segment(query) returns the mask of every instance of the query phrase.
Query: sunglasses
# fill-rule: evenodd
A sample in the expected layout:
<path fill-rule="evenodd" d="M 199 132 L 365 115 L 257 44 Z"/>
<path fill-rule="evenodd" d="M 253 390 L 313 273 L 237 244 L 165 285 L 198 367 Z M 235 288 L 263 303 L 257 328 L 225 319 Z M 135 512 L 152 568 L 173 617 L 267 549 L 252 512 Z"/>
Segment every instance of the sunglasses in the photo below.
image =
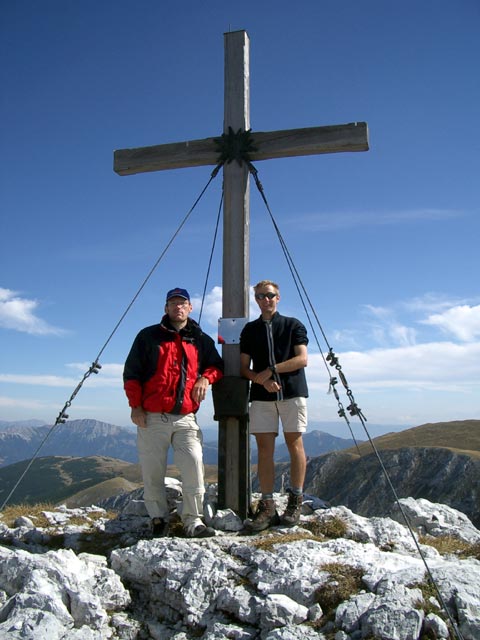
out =
<path fill-rule="evenodd" d="M 277 297 L 278 294 L 270 292 L 266 293 L 263 293 L 255 294 L 255 298 L 258 300 L 263 300 L 267 297 L 270 301 L 271 300 Z"/>

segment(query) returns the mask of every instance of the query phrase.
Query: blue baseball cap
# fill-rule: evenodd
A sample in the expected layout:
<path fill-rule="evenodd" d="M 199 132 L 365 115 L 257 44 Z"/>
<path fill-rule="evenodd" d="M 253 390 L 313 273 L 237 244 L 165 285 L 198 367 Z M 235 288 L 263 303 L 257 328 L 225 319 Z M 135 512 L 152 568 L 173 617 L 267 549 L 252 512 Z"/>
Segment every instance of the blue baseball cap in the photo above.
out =
<path fill-rule="evenodd" d="M 189 301 L 190 303 L 190 298 L 189 294 L 187 290 L 182 288 L 175 288 L 173 289 L 168 291 L 167 295 L 166 296 L 166 301 L 174 297 L 181 297 Z"/>

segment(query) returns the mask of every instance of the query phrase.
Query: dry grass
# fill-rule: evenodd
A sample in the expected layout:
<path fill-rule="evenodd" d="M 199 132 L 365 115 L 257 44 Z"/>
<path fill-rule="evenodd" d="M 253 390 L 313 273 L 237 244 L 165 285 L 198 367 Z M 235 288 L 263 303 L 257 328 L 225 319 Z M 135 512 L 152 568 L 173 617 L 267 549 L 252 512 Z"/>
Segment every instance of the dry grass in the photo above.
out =
<path fill-rule="evenodd" d="M 29 517 L 37 528 L 52 529 L 56 527 L 48 521 L 43 512 L 55 512 L 57 509 L 56 505 L 49 503 L 39 503 L 35 505 L 22 504 L 7 506 L 0 515 L 5 524 L 11 528 L 19 517 Z M 87 524 L 92 524 L 96 521 L 102 518 L 113 519 L 118 515 L 114 512 L 93 511 L 89 513 L 70 517 L 68 521 L 69 524 L 81 526 Z"/>
<path fill-rule="evenodd" d="M 438 601 L 438 595 L 436 590 L 431 581 L 426 579 L 422 582 L 411 583 L 407 587 L 413 589 L 418 588 L 422 593 L 423 601 L 416 603 L 416 608 L 421 609 L 425 612 L 425 616 L 431 613 L 441 616 L 440 608 L 434 604 L 434 601 Z"/>
<path fill-rule="evenodd" d="M 436 537 L 428 535 L 420 536 L 419 542 L 433 547 L 442 555 L 456 555 L 463 558 L 472 557 L 480 561 L 480 542 L 470 543 L 464 541 L 454 536 L 440 536 Z"/>
<path fill-rule="evenodd" d="M 78 553 L 85 552 L 107 556 L 115 548 L 123 546 L 121 533 L 109 533 L 95 528 L 94 523 L 101 519 L 114 520 L 118 514 L 112 511 L 107 512 L 101 511 L 92 511 L 88 513 L 70 516 L 67 524 L 85 527 L 78 535 Z M 58 525 L 51 524 L 43 513 L 59 511 L 53 503 L 39 503 L 35 505 L 23 504 L 8 506 L 0 515 L 2 520 L 7 526 L 12 527 L 18 518 L 24 516 L 32 520 L 36 528 L 44 529 L 49 537 L 45 544 L 49 549 L 54 550 L 65 548 L 65 535 Z"/>
<path fill-rule="evenodd" d="M 274 533 L 268 530 L 258 533 L 259 537 L 252 542 L 253 547 L 266 551 L 273 551 L 275 546 L 279 544 L 287 544 L 301 540 L 316 540 L 320 541 L 323 539 L 314 537 L 308 533 L 296 532 L 288 534 Z"/>
<path fill-rule="evenodd" d="M 322 521 L 314 520 L 300 523 L 302 527 L 311 533 L 299 531 L 285 534 L 279 533 L 272 533 L 270 529 L 263 532 L 259 532 L 258 537 L 251 545 L 257 548 L 268 551 L 273 550 L 274 546 L 278 544 L 286 544 L 302 540 L 313 540 L 321 542 L 327 539 L 335 539 L 345 537 L 347 526 L 345 522 L 337 517 L 332 517 Z"/>
<path fill-rule="evenodd" d="M 36 527 L 45 528 L 51 525 L 42 512 L 55 510 L 55 505 L 48 503 L 39 503 L 35 505 L 22 504 L 7 506 L 0 515 L 5 524 L 12 529 L 17 518 L 22 517 L 27 517 L 31 519 Z"/>
<path fill-rule="evenodd" d="M 335 516 L 330 517 L 322 520 L 312 520 L 308 522 L 302 523 L 302 527 L 309 530 L 314 536 L 332 539 L 344 538 L 348 529 L 347 525 L 343 520 Z"/>
<path fill-rule="evenodd" d="M 362 570 L 347 564 L 333 563 L 325 563 L 318 568 L 323 571 L 327 572 L 329 575 L 326 581 L 319 587 L 315 591 L 314 596 L 315 600 L 321 607 L 324 613 L 327 618 L 332 618 L 338 605 L 347 600 L 353 595 L 361 591 L 364 586 L 362 580 Z"/>

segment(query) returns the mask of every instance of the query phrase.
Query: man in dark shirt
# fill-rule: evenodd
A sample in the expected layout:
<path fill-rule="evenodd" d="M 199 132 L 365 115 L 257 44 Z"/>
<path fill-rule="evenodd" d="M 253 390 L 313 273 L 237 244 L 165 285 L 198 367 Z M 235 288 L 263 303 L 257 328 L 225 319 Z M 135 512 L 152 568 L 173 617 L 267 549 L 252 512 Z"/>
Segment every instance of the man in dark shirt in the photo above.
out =
<path fill-rule="evenodd" d="M 306 460 L 302 434 L 306 431 L 307 419 L 306 400 L 308 393 L 304 369 L 307 365 L 307 333 L 303 324 L 295 318 L 282 316 L 276 311 L 280 297 L 278 285 L 269 280 L 263 280 L 254 287 L 255 297 L 262 314 L 259 318 L 245 325 L 240 338 L 241 375 L 250 381 L 250 431 L 256 438 L 258 450 L 258 477 L 262 495 L 255 516 L 245 524 L 251 531 L 260 531 L 276 524 L 292 526 L 298 523 L 303 500 L 303 489 L 306 467 Z M 279 519 L 273 499 L 274 481 L 274 448 L 279 429 L 279 417 L 281 420 L 285 439 L 290 455 L 290 484 L 288 503 L 285 513 Z"/>

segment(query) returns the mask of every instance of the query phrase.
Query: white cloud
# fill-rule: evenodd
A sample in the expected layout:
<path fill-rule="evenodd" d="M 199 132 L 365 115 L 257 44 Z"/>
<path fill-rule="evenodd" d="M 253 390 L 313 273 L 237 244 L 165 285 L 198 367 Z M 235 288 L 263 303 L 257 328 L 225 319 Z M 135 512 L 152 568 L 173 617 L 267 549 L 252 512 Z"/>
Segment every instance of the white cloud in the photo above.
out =
<path fill-rule="evenodd" d="M 392 310 L 388 308 L 367 304 L 365 304 L 364 307 L 371 315 L 382 320 L 387 319 L 392 315 Z"/>
<path fill-rule="evenodd" d="M 71 363 L 66 366 L 79 372 L 78 377 L 60 376 L 56 375 L 44 374 L 28 375 L 30 374 L 0 374 L 0 382 L 14 384 L 52 387 L 57 388 L 64 388 L 66 387 L 75 388 L 89 369 L 91 365 L 90 363 Z M 123 364 L 117 364 L 112 363 L 103 365 L 98 374 L 91 374 L 90 379 L 95 380 L 95 385 L 103 387 L 117 387 L 122 388 L 122 382 Z"/>
<path fill-rule="evenodd" d="M 4 409 L 8 409 L 17 408 L 28 410 L 37 410 L 45 408 L 45 404 L 39 401 L 35 400 L 27 400 L 23 398 L 21 399 L 4 396 L 0 396 L 0 408 Z"/>
<path fill-rule="evenodd" d="M 421 296 L 418 296 L 408 300 L 404 301 L 399 304 L 400 308 L 412 312 L 430 313 L 439 312 L 459 305 L 472 303 L 471 300 L 455 298 L 433 292 L 429 292 Z"/>
<path fill-rule="evenodd" d="M 122 379 L 124 364 L 109 363 L 105 363 L 107 364 L 102 364 L 98 374 L 92 374 L 104 377 L 113 378 L 117 380 Z M 68 363 L 66 366 L 69 368 L 79 372 L 84 373 L 88 371 L 92 365 L 92 363 L 86 362 L 78 362 L 74 363 Z"/>
<path fill-rule="evenodd" d="M 15 384 L 40 386 L 57 387 L 68 387 L 78 383 L 77 379 L 45 374 L 38 375 L 20 374 L 0 374 L 0 382 Z"/>
<path fill-rule="evenodd" d="M 201 305 L 202 301 L 200 297 L 192 297 L 191 301 L 193 308 L 193 317 L 199 317 L 200 312 L 202 313 L 202 317 L 200 319 L 201 326 L 209 333 L 208 327 L 215 329 L 215 336 L 218 329 L 218 319 L 222 317 L 222 287 L 216 286 L 208 293 L 207 293 L 204 300 L 203 309 L 201 309 Z"/>
<path fill-rule="evenodd" d="M 35 335 L 62 335 L 64 331 L 49 324 L 37 316 L 35 312 L 38 306 L 38 301 L 19 297 L 17 292 L 4 288 L 0 288 L 0 327 L 10 329 Z"/>
<path fill-rule="evenodd" d="M 434 314 L 430 315 L 427 319 L 422 321 L 424 324 L 438 327 L 445 333 L 451 335 L 464 342 L 469 342 L 476 339 L 480 336 L 480 305 L 475 306 L 461 305 L 446 310 L 442 313 Z"/>
<path fill-rule="evenodd" d="M 394 341 L 398 344 L 405 346 L 414 345 L 416 342 L 416 332 L 414 328 L 413 328 L 398 324 L 392 324 L 390 328 L 390 334 Z"/>
<path fill-rule="evenodd" d="M 466 342 L 475 341 L 480 335 L 480 304 L 472 305 L 465 301 L 461 302 L 432 294 L 406 301 L 397 302 L 390 307 L 366 305 L 363 308 L 367 316 L 368 335 L 373 339 L 375 344 L 382 346 L 412 346 L 420 342 L 418 329 L 420 325 L 436 328 L 443 334 L 455 340 Z M 408 316 L 405 323 L 403 316 L 399 321 L 398 316 L 405 315 L 406 311 Z M 428 336 L 428 342 L 433 342 L 433 336 Z M 411 325 L 416 324 L 417 328 Z"/>
<path fill-rule="evenodd" d="M 415 329 L 396 320 L 394 310 L 383 307 L 378 307 L 371 305 L 364 305 L 364 309 L 374 318 L 374 324 L 370 324 L 369 329 L 372 336 L 377 344 L 386 345 L 390 343 L 401 346 L 408 346 L 416 344 L 417 338 L 417 333 Z"/>
<path fill-rule="evenodd" d="M 343 329 L 341 330 L 334 330 L 332 334 L 333 340 L 333 344 L 340 344 L 349 349 L 355 349 L 359 348 L 359 338 L 356 330 Z"/>
<path fill-rule="evenodd" d="M 380 388 L 400 389 L 411 388 L 450 389 L 454 386 L 458 389 L 468 389 L 480 384 L 480 342 L 467 345 L 460 345 L 450 342 L 431 342 L 422 345 L 370 350 L 365 352 L 353 351 L 337 354 L 343 373 L 346 377 L 349 385 L 355 384 L 365 389 Z M 322 386 L 329 382 L 320 354 L 309 355 L 308 377 L 311 384 Z M 335 377 L 336 373 L 334 368 L 330 371 Z"/>

